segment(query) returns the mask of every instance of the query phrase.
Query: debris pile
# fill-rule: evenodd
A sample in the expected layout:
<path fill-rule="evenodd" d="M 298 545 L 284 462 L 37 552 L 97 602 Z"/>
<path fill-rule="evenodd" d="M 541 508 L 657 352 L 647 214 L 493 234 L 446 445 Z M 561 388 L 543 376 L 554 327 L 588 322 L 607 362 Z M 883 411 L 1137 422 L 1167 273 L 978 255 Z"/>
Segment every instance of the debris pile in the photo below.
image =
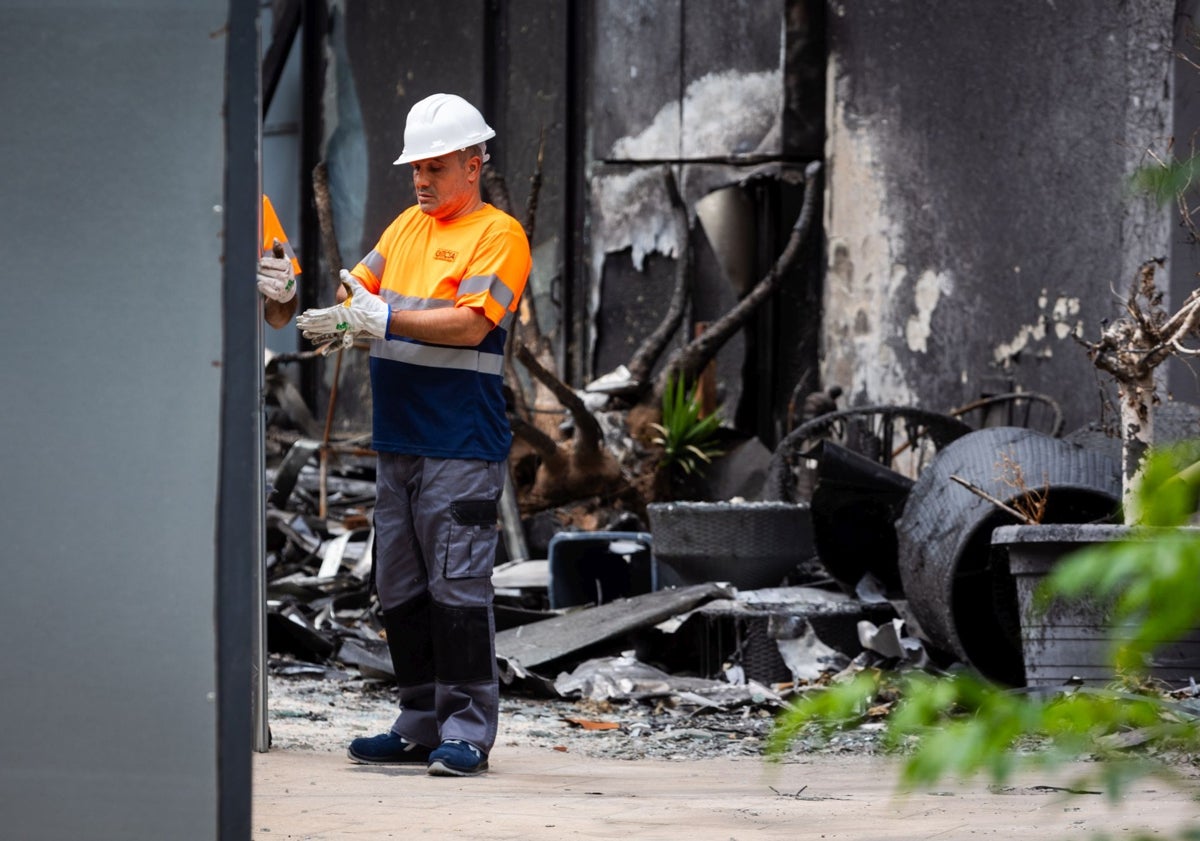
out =
<path fill-rule="evenodd" d="M 494 572 L 497 661 L 505 693 L 516 696 L 609 703 L 669 703 L 697 710 L 772 709 L 793 695 L 866 667 L 944 669 L 961 662 L 1002 684 L 1021 687 L 1020 628 L 1007 560 L 993 555 L 991 536 L 1033 494 L 1041 494 L 1044 522 L 1081 523 L 1112 515 L 1119 501 L 1118 466 L 1102 449 L 1027 428 L 1002 426 L 971 430 L 918 418 L 941 436 L 926 453 L 915 438 L 896 441 L 894 411 L 881 414 L 891 425 L 874 438 L 884 445 L 871 457 L 822 435 L 801 453 L 779 453 L 761 471 L 763 489 L 807 487 L 806 499 L 664 504 L 654 509 L 656 527 L 630 522 L 628 531 L 578 531 L 561 521 L 529 543 L 549 559 L 499 558 Z M 333 448 L 300 436 L 268 475 L 267 642 L 276 672 L 360 677 L 387 683 L 394 676 L 372 583 L 374 455 L 344 442 Z M 515 506 L 501 506 L 502 527 L 525 538 L 547 529 L 512 519 Z M 791 558 L 763 580 L 738 558 Z M 923 464 L 915 479 L 892 469 L 892 454 L 908 452 Z M 776 533 L 773 519 L 755 519 L 754 535 L 722 523 L 776 514 L 787 508 Z M 1000 468 L 1015 461 L 1044 486 L 1026 487 Z M 705 522 L 664 524 L 666 515 L 705 518 Z"/>
<path fill-rule="evenodd" d="M 842 669 L 896 657 L 897 646 L 870 650 L 879 627 L 891 628 L 898 615 L 885 599 L 870 604 L 841 592 L 828 577 L 779 588 L 740 590 L 722 581 L 659 587 L 656 575 L 626 575 L 622 587 L 605 591 L 594 563 L 595 551 L 610 552 L 611 564 L 648 563 L 650 535 L 644 532 L 579 534 L 563 532 L 551 543 L 570 550 L 558 562 L 519 560 L 498 563 L 493 580 L 496 586 L 497 657 L 505 693 L 549 699 L 655 703 L 663 701 L 699 710 L 777 707 L 793 690 L 823 682 Z M 267 557 L 267 641 L 272 673 L 390 681 L 393 671 L 371 583 L 375 462 L 366 454 L 343 453 L 320 468 L 320 442 L 299 437 L 268 476 Z M 551 607 L 553 590 L 563 593 L 596 593 L 585 603 Z M 587 548 L 598 539 L 600 550 Z"/>

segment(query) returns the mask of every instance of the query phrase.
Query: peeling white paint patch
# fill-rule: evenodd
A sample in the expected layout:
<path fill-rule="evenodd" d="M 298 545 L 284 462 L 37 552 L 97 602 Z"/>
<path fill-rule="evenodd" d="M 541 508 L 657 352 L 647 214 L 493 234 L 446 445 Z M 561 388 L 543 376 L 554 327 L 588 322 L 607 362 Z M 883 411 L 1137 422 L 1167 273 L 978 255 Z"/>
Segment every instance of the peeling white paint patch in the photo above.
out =
<path fill-rule="evenodd" d="M 1080 303 L 1078 298 L 1073 298 L 1059 297 L 1055 302 L 1053 309 L 1053 315 L 1056 320 L 1061 320 L 1068 315 L 1077 315 L 1080 310 Z"/>
<path fill-rule="evenodd" d="M 681 253 L 681 244 L 684 237 L 668 195 L 663 170 L 659 168 L 641 168 L 625 174 L 599 176 L 591 179 L 593 218 L 598 220 L 593 229 L 594 251 L 594 277 L 599 278 L 605 255 L 631 248 L 633 265 L 640 272 L 643 268 L 645 257 L 653 251 L 672 258 Z"/>
<path fill-rule="evenodd" d="M 993 357 L 996 363 L 1008 368 L 1015 360 L 1016 356 L 1027 349 L 1033 350 L 1031 343 L 1043 341 L 1051 331 L 1057 340 L 1064 340 L 1073 334 L 1082 335 L 1082 322 L 1075 318 L 1081 312 L 1080 298 L 1060 296 L 1051 303 L 1048 290 L 1043 290 L 1037 301 L 1040 312 L 1034 323 L 1021 326 L 1011 340 L 997 345 L 993 350 Z M 1036 349 L 1035 356 L 1039 358 L 1052 358 L 1053 348 L 1048 346 Z"/>
<path fill-rule="evenodd" d="M 1046 331 L 1046 319 L 1043 314 L 1032 324 L 1022 325 L 1011 340 L 1000 344 L 994 348 L 993 353 L 994 360 L 998 363 L 1005 365 L 1011 364 L 1015 357 L 1027 347 L 1031 341 L 1038 341 L 1045 337 Z"/>
<path fill-rule="evenodd" d="M 883 291 L 886 299 L 891 300 L 898 294 L 908 276 L 908 268 L 903 264 L 897 263 L 891 267 L 887 275 L 888 280 Z"/>
<path fill-rule="evenodd" d="M 623 137 L 613 142 L 610 158 L 635 160 L 687 158 L 777 153 L 781 147 L 780 136 L 784 97 L 782 68 L 769 71 L 746 73 L 730 70 L 708 74 L 689 84 L 682 100 L 674 100 L 663 105 L 647 127 L 639 135 Z"/>
<path fill-rule="evenodd" d="M 592 226 L 590 251 L 592 278 L 588 306 L 589 317 L 594 319 L 599 309 L 604 262 L 607 255 L 630 249 L 633 266 L 642 272 L 646 256 L 654 251 L 671 258 L 680 254 L 686 234 L 679 222 L 667 191 L 664 173 L 660 167 L 638 169 L 626 174 L 597 176 L 591 180 Z"/>
<path fill-rule="evenodd" d="M 1055 335 L 1060 340 L 1064 340 L 1073 335 L 1082 335 L 1082 322 L 1078 317 L 1081 311 L 1081 303 L 1078 297 L 1059 296 L 1055 301 L 1051 309 L 1051 318 Z M 1046 358 L 1050 356 L 1050 349 L 1047 348 Z"/>
<path fill-rule="evenodd" d="M 953 289 L 949 276 L 944 273 L 937 273 L 927 269 L 917 280 L 914 291 L 915 314 L 909 318 L 906 325 L 905 336 L 909 349 L 915 353 L 928 353 L 927 341 L 932 332 L 932 316 L 943 294 L 948 295 Z"/>

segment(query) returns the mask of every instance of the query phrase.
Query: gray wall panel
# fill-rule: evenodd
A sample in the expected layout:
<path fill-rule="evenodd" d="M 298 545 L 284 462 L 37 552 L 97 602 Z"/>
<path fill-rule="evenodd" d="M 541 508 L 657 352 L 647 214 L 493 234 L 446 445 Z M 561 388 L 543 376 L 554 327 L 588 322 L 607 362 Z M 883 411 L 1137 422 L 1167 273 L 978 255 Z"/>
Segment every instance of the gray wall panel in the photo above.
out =
<path fill-rule="evenodd" d="M 6 4 L 0 15 L 0 108 L 7 117 L 0 123 L 0 240 L 6 297 L 21 312 L 0 332 L 1 384 L 8 406 L 0 418 L 0 474 L 5 478 L 5 584 L 0 593 L 5 688 L 0 700 L 0 803 L 5 837 L 25 839 L 210 839 L 216 837 L 216 778 L 214 577 L 221 358 L 222 219 L 226 2 L 143 2 L 95 4 Z"/>

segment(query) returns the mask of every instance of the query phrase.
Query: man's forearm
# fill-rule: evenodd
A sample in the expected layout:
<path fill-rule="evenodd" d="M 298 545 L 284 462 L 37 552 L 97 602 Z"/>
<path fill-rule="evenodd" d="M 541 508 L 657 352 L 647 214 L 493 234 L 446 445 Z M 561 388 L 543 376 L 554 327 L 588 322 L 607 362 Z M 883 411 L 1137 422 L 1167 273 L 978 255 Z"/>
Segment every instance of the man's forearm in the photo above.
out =
<path fill-rule="evenodd" d="M 469 307 L 458 307 L 428 310 L 391 310 L 388 331 L 390 335 L 397 335 L 437 344 L 466 347 L 473 347 L 483 340 L 493 326 L 487 317 L 480 312 Z"/>

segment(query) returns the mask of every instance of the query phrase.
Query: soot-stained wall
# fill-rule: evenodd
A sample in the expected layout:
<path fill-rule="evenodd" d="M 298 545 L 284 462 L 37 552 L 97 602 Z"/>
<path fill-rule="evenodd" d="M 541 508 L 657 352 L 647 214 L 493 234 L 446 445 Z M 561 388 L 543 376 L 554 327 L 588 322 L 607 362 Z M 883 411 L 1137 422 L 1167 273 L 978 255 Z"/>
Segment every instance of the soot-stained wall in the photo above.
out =
<path fill-rule="evenodd" d="M 784 244 L 798 208 L 795 195 L 805 163 L 821 155 L 824 86 L 822 4 L 797 0 L 664 2 L 598 1 L 592 4 L 589 92 L 587 306 L 590 331 L 584 351 L 588 375 L 600 375 L 627 361 L 642 338 L 659 323 L 670 297 L 676 265 L 691 249 L 691 314 L 676 343 L 690 339 L 694 323 L 718 319 L 768 270 Z M 819 322 L 818 275 L 799 269 L 785 282 L 786 287 L 718 355 L 716 368 L 724 418 L 772 441 L 781 423 L 776 415 L 795 382 L 807 368 L 811 387 L 816 387 L 816 333 Z M 671 169 L 687 211 L 686 224 L 671 203 L 666 170 Z"/>
<path fill-rule="evenodd" d="M 413 201 L 408 168 L 390 166 L 402 147 L 405 115 L 413 102 L 434 91 L 458 92 L 475 102 L 496 129 L 492 165 L 506 176 L 517 214 L 523 214 L 541 138 L 545 145 L 530 288 L 542 328 L 554 341 L 564 376 L 575 386 L 628 360 L 640 341 L 657 325 L 667 307 L 678 257 L 692 244 L 700 264 L 694 273 L 689 322 L 675 342 L 691 334 L 692 322 L 716 318 L 735 303 L 747 284 L 762 276 L 778 254 L 794 219 L 804 164 L 822 154 L 824 94 L 823 0 L 580 0 L 576 2 L 453 0 L 424 7 L 380 1 L 330 2 L 321 130 L 343 260 L 350 265 L 369 249 L 396 213 Z M 806 368 L 815 388 L 820 257 L 815 253 L 746 333 L 729 342 L 717 362 L 729 420 L 733 419 L 746 376 L 757 380 L 752 406 L 774 411 Z M 341 366 L 337 427 L 364 427 L 370 400 L 363 360 L 353 357 Z M 663 168 L 672 166 L 690 214 L 682 226 L 668 198 Z M 740 194 L 712 204 L 705 220 L 695 215 L 703 197 L 729 188 Z M 806 324 L 799 354 L 775 325 Z M 728 242 L 730 220 L 743 210 L 749 224 Z M 314 273 L 324 303 L 333 297 L 333 285 Z M 325 406 L 334 367 L 326 365 L 325 388 L 314 403 Z"/>
<path fill-rule="evenodd" d="M 1165 153 L 1171 132 L 1172 1 L 1102 2 L 1103 13 L 1064 3 L 969 4 L 947 0 L 859 0 L 829 5 L 828 185 L 825 221 L 827 245 L 822 379 L 844 386 L 852 403 L 891 402 L 945 410 L 975 398 L 998 379 L 1061 401 L 1069 429 L 1098 418 L 1099 390 L 1106 385 L 1071 334 L 1096 339 L 1102 320 L 1117 315 L 1113 289 L 1125 291 L 1140 261 L 1165 254 L 1171 212 L 1128 192 L 1130 172 L 1150 159 L 1147 149 Z"/>

